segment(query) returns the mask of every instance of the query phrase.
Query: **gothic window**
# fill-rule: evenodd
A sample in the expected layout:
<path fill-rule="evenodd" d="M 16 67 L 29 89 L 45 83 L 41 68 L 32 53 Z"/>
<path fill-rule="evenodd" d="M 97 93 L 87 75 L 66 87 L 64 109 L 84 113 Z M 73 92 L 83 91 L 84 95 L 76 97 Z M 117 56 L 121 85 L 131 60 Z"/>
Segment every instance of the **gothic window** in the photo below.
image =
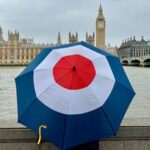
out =
<path fill-rule="evenodd" d="M 10 55 L 13 56 L 14 54 L 14 49 L 11 49 L 11 51 Z"/>
<path fill-rule="evenodd" d="M 22 55 L 24 55 L 24 49 L 22 49 Z"/>
<path fill-rule="evenodd" d="M 146 49 L 146 55 L 148 55 L 148 49 Z"/>
<path fill-rule="evenodd" d="M 7 49 L 5 49 L 4 54 L 7 55 Z"/>
<path fill-rule="evenodd" d="M 2 59 L 2 50 L 0 48 L 0 59 Z"/>
<path fill-rule="evenodd" d="M 38 53 L 38 49 L 36 49 L 35 54 L 36 56 Z"/>
<path fill-rule="evenodd" d="M 26 54 L 26 58 L 29 59 L 29 49 L 27 49 Z"/>
<path fill-rule="evenodd" d="M 0 53 L 0 59 L 2 59 L 2 55 Z"/>
<path fill-rule="evenodd" d="M 139 57 L 142 55 L 142 51 L 143 50 L 139 49 Z"/>
<path fill-rule="evenodd" d="M 29 49 L 26 50 L 27 56 L 29 53 Z"/>
<path fill-rule="evenodd" d="M 145 49 L 145 55 L 147 55 L 147 49 Z"/>
<path fill-rule="evenodd" d="M 141 53 L 141 49 L 137 49 L 137 57 L 140 57 Z"/>
<path fill-rule="evenodd" d="M 10 56 L 11 61 L 13 58 L 14 60 L 14 56 Z"/>
<path fill-rule="evenodd" d="M 135 57 L 137 57 L 139 52 L 139 49 L 136 49 L 135 52 Z"/>
<path fill-rule="evenodd" d="M 32 48 L 31 53 L 33 56 L 33 50 Z"/>
<path fill-rule="evenodd" d="M 133 50 L 131 49 L 130 53 L 130 57 L 132 57 Z"/>

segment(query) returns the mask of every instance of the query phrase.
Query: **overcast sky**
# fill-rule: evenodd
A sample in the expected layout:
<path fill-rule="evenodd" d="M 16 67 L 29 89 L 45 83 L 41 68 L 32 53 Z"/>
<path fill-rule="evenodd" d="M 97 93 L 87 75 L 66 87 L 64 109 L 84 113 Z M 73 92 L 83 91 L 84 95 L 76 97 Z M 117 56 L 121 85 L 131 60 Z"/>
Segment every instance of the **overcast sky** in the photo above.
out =
<path fill-rule="evenodd" d="M 87 31 L 90 33 L 95 32 L 95 24 L 96 18 L 98 14 L 98 10 L 100 5 L 100 0 L 0 0 L 0 25 L 2 26 L 4 39 L 7 40 L 8 36 L 7 37 L 8 30 L 14 31 L 15 29 L 20 32 L 20 37 L 33 37 L 36 42 L 45 43 L 50 42 L 57 43 L 57 37 L 59 30 L 61 33 L 62 43 L 68 43 L 68 34 L 70 30 L 72 33 L 79 32 L 79 40 L 85 40 L 85 36 Z M 106 44 L 110 43 L 114 46 L 117 45 L 119 46 L 125 38 L 128 38 L 135 35 L 139 40 L 143 34 L 146 39 L 150 39 L 150 0 L 102 0 L 102 6 L 104 14 L 106 21 Z"/>

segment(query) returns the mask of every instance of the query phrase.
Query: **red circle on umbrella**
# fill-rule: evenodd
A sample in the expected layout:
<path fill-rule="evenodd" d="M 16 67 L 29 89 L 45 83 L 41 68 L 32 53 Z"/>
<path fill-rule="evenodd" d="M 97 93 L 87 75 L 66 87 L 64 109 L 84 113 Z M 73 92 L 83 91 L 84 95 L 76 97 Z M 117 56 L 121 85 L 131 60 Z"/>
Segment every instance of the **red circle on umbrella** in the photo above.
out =
<path fill-rule="evenodd" d="M 91 60 L 83 56 L 76 54 L 74 55 L 70 55 L 62 57 L 55 65 L 53 69 L 53 73 L 54 79 L 56 82 L 58 84 L 63 87 L 67 89 L 74 90 L 78 90 L 86 87 L 89 86 L 94 79 L 96 74 L 95 68 Z"/>

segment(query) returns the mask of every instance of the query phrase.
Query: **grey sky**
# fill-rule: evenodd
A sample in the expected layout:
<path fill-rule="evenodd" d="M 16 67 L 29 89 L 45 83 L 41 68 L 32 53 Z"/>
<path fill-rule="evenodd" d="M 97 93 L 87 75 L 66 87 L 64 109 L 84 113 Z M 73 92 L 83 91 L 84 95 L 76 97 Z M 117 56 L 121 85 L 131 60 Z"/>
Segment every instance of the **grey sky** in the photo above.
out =
<path fill-rule="evenodd" d="M 16 30 L 20 32 L 21 38 L 26 37 L 33 37 L 36 42 L 45 43 L 50 42 L 56 43 L 58 33 L 60 30 L 63 43 L 68 43 L 68 34 L 70 30 L 72 33 L 79 32 L 79 40 L 85 40 L 85 36 L 87 31 L 90 33 L 95 32 L 95 23 L 99 8 L 100 4 L 100 0 L 0 0 L 0 23 L 3 29 L 3 34 L 6 41 L 7 39 L 7 33 L 9 29 L 13 31 Z M 146 39 L 150 39 L 150 34 L 149 30 L 150 26 L 150 18 L 149 20 L 150 12 L 150 0 L 102 0 L 102 5 L 106 22 L 106 44 L 110 43 L 114 46 L 115 45 L 120 45 L 123 39 L 128 38 L 135 35 L 139 40 L 143 34 Z"/>

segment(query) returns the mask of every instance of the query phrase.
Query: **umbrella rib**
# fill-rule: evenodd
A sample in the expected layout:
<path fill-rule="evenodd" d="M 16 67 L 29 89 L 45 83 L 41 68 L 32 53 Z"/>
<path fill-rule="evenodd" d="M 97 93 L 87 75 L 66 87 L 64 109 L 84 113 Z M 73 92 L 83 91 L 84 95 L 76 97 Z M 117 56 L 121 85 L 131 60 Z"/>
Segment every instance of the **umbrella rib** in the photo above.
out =
<path fill-rule="evenodd" d="M 88 64 L 91 64 L 89 61 L 87 62 L 86 63 L 84 66 L 80 67 L 80 70 L 87 70 L 87 68 L 86 67 L 90 65 Z M 92 62 L 93 66 L 95 65 L 93 64 Z"/>
<path fill-rule="evenodd" d="M 102 75 L 96 74 L 96 76 L 100 76 L 102 78 L 107 79 L 112 81 L 116 81 L 114 78 L 114 80 L 110 78 L 106 77 Z"/>
<path fill-rule="evenodd" d="M 57 82 L 67 75 L 68 74 L 72 72 L 72 70 L 66 73 L 58 79 L 55 81 Z"/>
<path fill-rule="evenodd" d="M 18 121 L 22 118 L 29 109 L 33 104 L 35 102 L 36 98 L 33 100 L 33 101 L 23 113 L 18 119 Z"/>
<path fill-rule="evenodd" d="M 53 81 L 46 89 L 36 96 L 39 97 L 46 91 L 51 87 L 53 87 L 51 86 L 55 83 Z"/>
<path fill-rule="evenodd" d="M 55 67 L 55 69 L 61 69 L 70 70 L 70 68 L 67 68 Z"/>
<path fill-rule="evenodd" d="M 101 77 L 109 80 L 114 81 L 121 85 L 127 89 L 131 91 L 131 89 L 130 89 L 126 86 L 120 82 L 119 83 L 116 79 L 115 81 L 115 77 L 114 80 L 110 78 L 97 74 L 96 76 L 100 76 Z"/>
<path fill-rule="evenodd" d="M 102 56 L 104 55 L 98 57 L 90 60 L 94 61 L 93 62 L 99 59 L 103 59 L 107 56 Z"/>
<path fill-rule="evenodd" d="M 46 70 L 53 69 L 51 68 L 45 68 L 43 69 L 37 69 L 26 72 L 15 78 L 15 79 L 23 77 L 26 75 L 28 75 L 28 74 L 33 72 L 34 74 L 35 71 Z"/>
<path fill-rule="evenodd" d="M 71 88 L 72 90 L 73 83 L 73 79 L 74 73 L 73 73 L 71 81 Z M 76 62 L 78 58 L 77 55 L 75 60 L 74 64 L 75 62 L 74 66 L 76 66 Z M 69 110 L 69 107 L 68 108 Z"/>
<path fill-rule="evenodd" d="M 111 127 L 113 133 L 115 136 L 115 132 L 111 123 L 107 115 L 102 107 L 101 108 L 108 122 Z M 97 99 L 97 97 L 95 95 L 94 97 Z M 101 104 L 98 99 L 97 101 Z M 91 92 L 93 93 L 92 89 Z"/>
<path fill-rule="evenodd" d="M 113 55 L 108 55 L 108 56 L 105 55 L 106 56 L 103 55 L 92 60 L 93 62 L 99 59 L 104 59 L 104 58 L 107 59 L 107 57 L 113 57 L 113 58 L 117 58 L 118 59 L 116 56 Z M 110 63 L 108 62 L 108 63 Z M 108 61 L 108 60 L 107 60 Z M 109 65 L 110 65 L 110 64 Z"/>
<path fill-rule="evenodd" d="M 62 145 L 62 149 L 64 149 L 65 137 L 66 128 L 67 124 L 67 115 L 65 119 L 64 129 L 64 133 Z"/>
<path fill-rule="evenodd" d="M 118 82 L 117 80 L 115 81 L 118 85 L 119 84 L 128 90 L 132 92 L 133 92 L 133 90 L 129 88 L 120 82 Z"/>
<path fill-rule="evenodd" d="M 53 68 L 51 67 L 47 68 L 42 68 L 33 70 L 33 71 L 37 71 L 48 70 L 53 70 Z"/>
<path fill-rule="evenodd" d="M 106 113 L 103 108 L 101 108 L 109 124 L 111 128 L 114 135 L 116 135 L 116 134 L 110 121 Z"/>
<path fill-rule="evenodd" d="M 55 52 L 56 54 L 60 56 L 60 58 L 63 57 L 65 58 L 64 60 L 71 66 L 73 66 L 69 63 L 70 62 L 66 60 L 66 58 L 62 55 L 60 54 L 56 51 Z"/>
<path fill-rule="evenodd" d="M 24 75 L 28 75 L 28 74 L 33 72 L 33 70 L 29 70 L 31 71 L 28 71 L 16 77 L 15 80 L 20 78 L 24 76 Z"/>
<path fill-rule="evenodd" d="M 71 84 L 71 88 L 72 90 L 73 79 L 74 73 L 72 75 Z"/>

